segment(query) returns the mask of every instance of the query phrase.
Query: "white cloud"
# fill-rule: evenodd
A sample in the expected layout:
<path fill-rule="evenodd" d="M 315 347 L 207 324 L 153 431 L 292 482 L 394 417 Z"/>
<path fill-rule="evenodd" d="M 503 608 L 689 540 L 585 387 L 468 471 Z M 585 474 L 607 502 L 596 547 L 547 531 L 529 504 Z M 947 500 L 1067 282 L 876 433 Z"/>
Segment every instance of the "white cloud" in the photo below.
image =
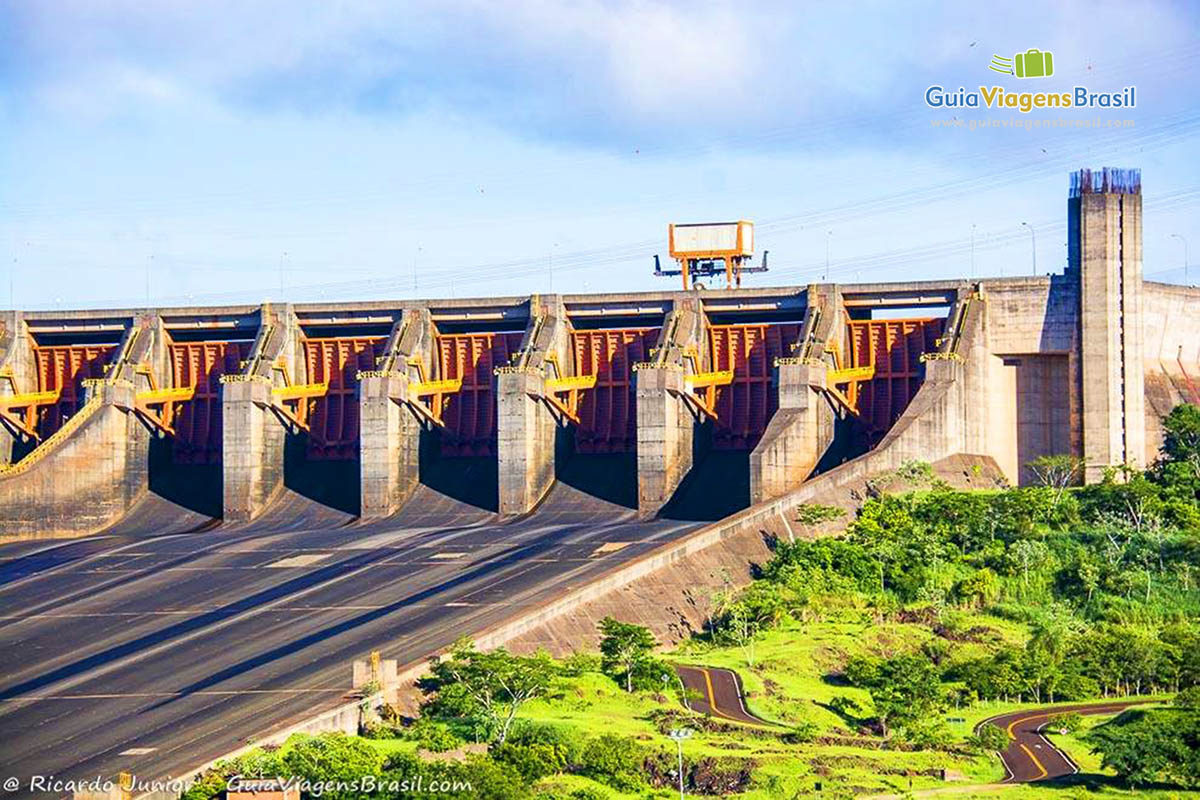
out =
<path fill-rule="evenodd" d="M 1075 0 L 1006 12 L 933 3 L 821 5 L 713 1 L 672 3 L 623 0 L 552 3 L 535 0 L 415 0 L 409 3 L 268 1 L 146 2 L 139 0 L 28 0 L 15 14 L 29 96 L 61 111 L 79 113 L 216 103 L 243 113 L 267 113 L 282 107 L 319 115 L 330 111 L 388 115 L 432 105 L 465 117 L 479 116 L 535 137 L 570 137 L 602 140 L 687 139 L 697 131 L 742 132 L 828 119 L 849 111 L 880 114 L 915 106 L 911 90 L 932 76 L 976 80 L 990 51 L 1009 52 L 1029 45 L 1056 49 L 1061 70 L 1089 59 L 1106 61 L 1192 44 L 1194 27 L 1185 7 L 1162 3 L 1140 7 L 1135 18 L 1125 3 Z M 1193 80 L 1190 61 L 1146 73 L 1145 82 Z"/>

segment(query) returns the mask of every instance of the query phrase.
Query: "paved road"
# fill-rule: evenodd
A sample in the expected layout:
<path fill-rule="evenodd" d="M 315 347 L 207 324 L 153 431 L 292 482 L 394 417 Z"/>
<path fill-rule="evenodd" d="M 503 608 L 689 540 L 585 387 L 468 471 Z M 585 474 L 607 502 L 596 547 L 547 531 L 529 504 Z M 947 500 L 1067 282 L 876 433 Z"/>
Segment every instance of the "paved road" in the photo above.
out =
<path fill-rule="evenodd" d="M 740 679 L 736 672 L 728 669 L 677 665 L 676 669 L 684 685 L 693 696 L 687 700 L 691 708 L 702 713 L 730 720 L 757 725 L 767 725 L 771 724 L 751 714 L 746 708 Z"/>
<path fill-rule="evenodd" d="M 1000 754 L 1008 776 L 1006 782 L 1030 782 L 1056 778 L 1077 773 L 1080 769 L 1068 756 L 1043 735 L 1042 730 L 1052 718 L 1060 714 L 1074 712 L 1085 715 L 1115 714 L 1143 701 L 1113 701 L 1111 702 L 1036 708 L 999 715 L 979 724 L 992 724 L 1007 732 L 1011 740 L 1008 749 Z"/>
<path fill-rule="evenodd" d="M 13 544 L 0 548 L 0 775 L 51 774 L 65 778 L 107 777 L 128 769 L 140 777 L 177 775 L 293 718 L 342 702 L 350 686 L 350 662 L 376 649 L 402 663 L 418 660 L 459 637 L 501 621 L 696 527 L 695 523 L 636 520 L 633 513 L 560 484 L 535 515 L 508 524 L 426 489 L 398 519 L 374 524 L 347 524 L 349 518 L 293 498 L 251 529 L 222 527 L 189 534 L 125 535 L 139 527 L 132 521 L 113 535 L 83 540 Z M 133 516 L 164 520 L 161 508 L 147 507 Z"/>

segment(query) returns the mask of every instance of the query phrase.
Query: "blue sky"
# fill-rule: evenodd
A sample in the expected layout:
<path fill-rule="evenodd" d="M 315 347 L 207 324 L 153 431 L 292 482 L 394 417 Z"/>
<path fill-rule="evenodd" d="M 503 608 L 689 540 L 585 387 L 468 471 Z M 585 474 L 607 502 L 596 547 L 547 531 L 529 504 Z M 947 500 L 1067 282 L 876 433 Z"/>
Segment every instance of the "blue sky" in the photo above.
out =
<path fill-rule="evenodd" d="M 743 218 L 757 221 L 759 249 L 770 249 L 772 273 L 751 277 L 752 285 L 806 283 L 823 277 L 828 248 L 830 279 L 855 281 L 1022 274 L 1031 270 L 1029 222 L 1036 232 L 1038 272 L 1059 269 L 1064 261 L 1066 174 L 1076 166 L 1141 166 L 1144 180 L 1146 273 L 1156 279 L 1182 281 L 1183 236 L 1200 262 L 1200 69 L 1199 11 L 1188 3 L 1051 2 L 1013 9 L 993 4 L 857 4 L 581 2 L 197 2 L 10 0 L 0 5 L 0 307 L 86 307 L 293 300 L 398 298 L 675 288 L 651 275 L 653 252 L 665 253 L 667 223 Z M 1138 108 L 1118 111 L 936 111 L 923 103 L 929 84 L 1039 91 L 1138 89 Z M 954 117 L 970 120 L 1089 119 L 1132 121 L 1121 128 L 994 129 L 938 128 L 933 122 Z M 1055 77 L 1024 81 L 987 70 L 992 54 L 1009 55 L 1035 47 L 1055 53 Z"/>

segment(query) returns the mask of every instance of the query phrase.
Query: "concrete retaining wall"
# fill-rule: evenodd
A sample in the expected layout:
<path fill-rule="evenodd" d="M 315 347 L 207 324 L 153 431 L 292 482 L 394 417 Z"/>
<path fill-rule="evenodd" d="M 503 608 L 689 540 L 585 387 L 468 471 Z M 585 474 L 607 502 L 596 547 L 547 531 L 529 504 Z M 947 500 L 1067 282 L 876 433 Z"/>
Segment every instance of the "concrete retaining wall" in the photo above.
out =
<path fill-rule="evenodd" d="M 513 630 L 507 628 L 491 636 L 478 638 L 523 654 L 542 649 L 559 656 L 598 646 L 597 623 L 607 615 L 649 627 L 662 645 L 673 646 L 705 629 L 717 592 L 741 588 L 752 581 L 754 566 L 764 564 L 771 558 L 770 540 L 830 535 L 841 532 L 854 517 L 854 512 L 868 495 L 868 481 L 885 475 L 836 475 L 830 473 L 808 484 L 802 500 L 789 500 L 760 513 L 719 523 L 713 533 L 696 541 L 702 547 L 660 554 L 590 586 L 587 598 L 553 616 L 544 617 L 512 636 Z M 979 456 L 953 456 L 934 464 L 935 475 L 960 488 L 994 488 L 1003 477 L 993 460 Z M 814 531 L 795 521 L 797 509 L 804 502 L 843 508 L 845 516 Z M 886 483 L 888 492 L 922 488 L 923 484 L 908 484 L 894 474 Z"/>

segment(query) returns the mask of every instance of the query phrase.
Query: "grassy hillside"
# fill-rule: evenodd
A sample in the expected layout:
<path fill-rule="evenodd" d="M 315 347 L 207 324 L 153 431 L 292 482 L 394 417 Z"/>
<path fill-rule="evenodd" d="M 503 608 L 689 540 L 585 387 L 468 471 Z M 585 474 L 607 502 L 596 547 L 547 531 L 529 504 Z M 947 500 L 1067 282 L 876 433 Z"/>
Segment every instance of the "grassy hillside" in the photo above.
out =
<path fill-rule="evenodd" d="M 981 492 L 956 491 L 934 479 L 927 465 L 905 464 L 893 481 L 882 475 L 841 538 L 777 542 L 749 588 L 717 597 L 708 629 L 670 653 L 655 652 L 649 630 L 608 618 L 602 624 L 601 656 L 581 653 L 565 660 L 477 651 L 466 641 L 432 664 L 420 721 L 384 715 L 358 738 L 301 739 L 217 770 L 191 795 L 196 800 L 214 796 L 228 773 L 345 775 L 347 762 L 382 775 L 433 774 L 471 780 L 471 792 L 443 796 L 510 798 L 670 797 L 677 795 L 676 749 L 667 733 L 683 729 L 684 779 L 690 794 L 747 798 L 846 797 L 931 791 L 975 797 L 1112 797 L 1137 796 L 1200 797 L 1200 542 L 1200 409 L 1180 406 L 1165 421 L 1165 458 L 1150 471 L 1119 470 L 1097 485 L 1071 489 L 1080 464 L 1064 456 L 1034 463 L 1044 486 Z M 1056 737 L 1084 773 L 1039 786 L 981 789 L 1006 775 L 994 751 L 1008 744 L 1000 729 L 976 724 L 1006 710 L 1107 698 L 1149 696 L 1171 702 L 1169 706 L 1084 722 L 1081 731 Z M 686 709 L 671 663 L 732 668 L 742 676 L 750 711 L 776 724 L 764 727 L 708 718 Z M 844 512 L 815 506 L 798 509 L 796 520 L 806 530 Z M 886 490 L 925 475 L 928 489 L 901 496 Z"/>

